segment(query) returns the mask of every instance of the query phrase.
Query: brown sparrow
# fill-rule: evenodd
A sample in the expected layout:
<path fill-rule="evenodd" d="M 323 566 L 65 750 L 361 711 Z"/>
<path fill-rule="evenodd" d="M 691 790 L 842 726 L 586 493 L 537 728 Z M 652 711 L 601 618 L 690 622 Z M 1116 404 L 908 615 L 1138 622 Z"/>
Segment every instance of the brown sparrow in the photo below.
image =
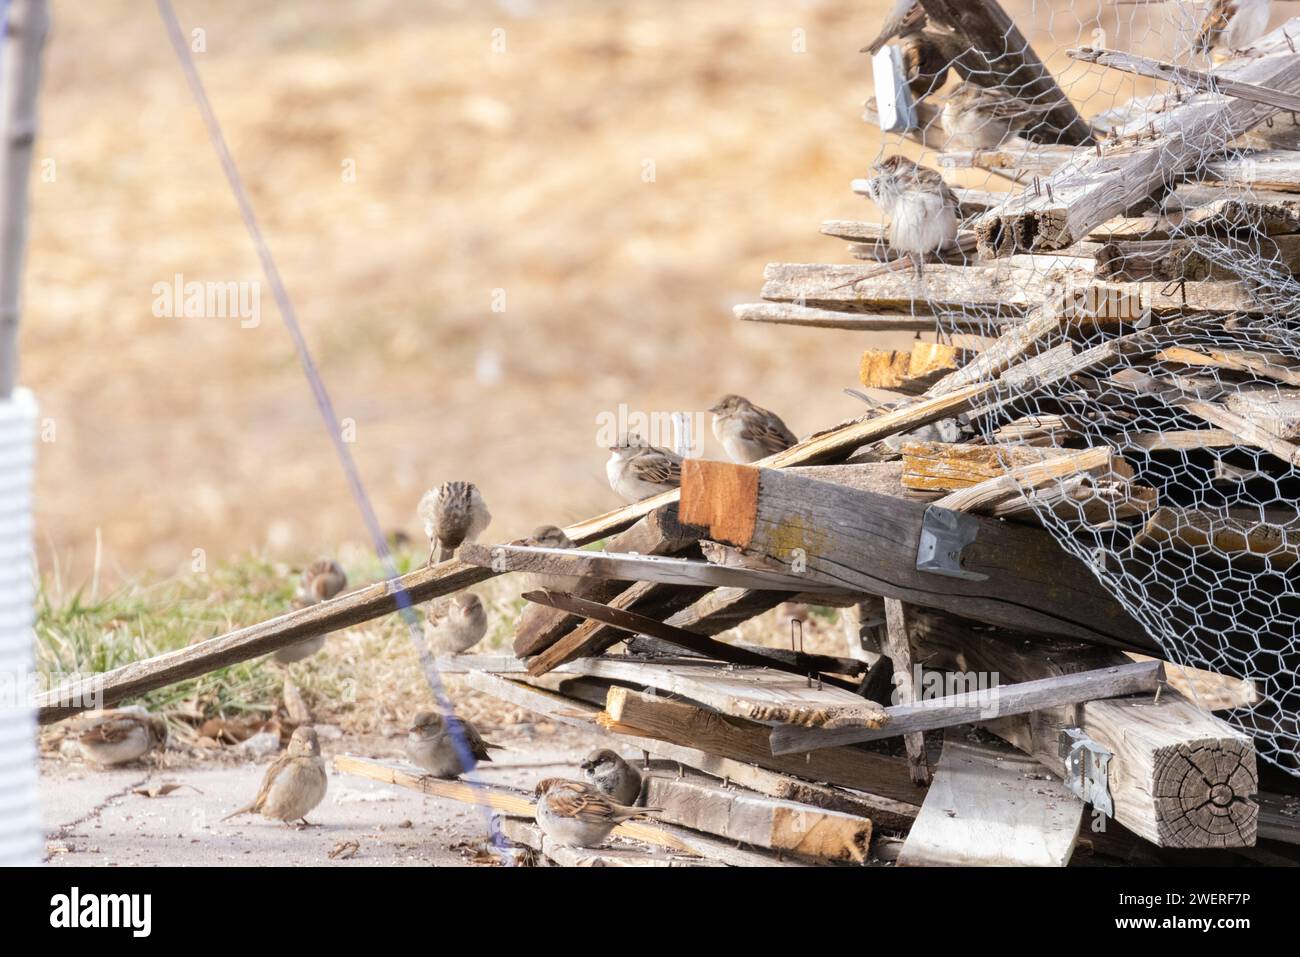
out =
<path fill-rule="evenodd" d="M 426 613 L 425 635 L 431 651 L 436 655 L 455 655 L 463 653 L 481 640 L 486 633 L 488 622 L 486 610 L 479 596 L 471 592 L 460 592 L 448 601 L 431 605 Z"/>
<path fill-rule="evenodd" d="M 897 36 L 906 36 L 922 29 L 927 21 L 924 9 L 918 0 L 896 0 L 888 14 L 876 39 L 859 51 L 874 55 L 890 40 Z"/>
<path fill-rule="evenodd" d="M 1232 51 L 1241 51 L 1267 32 L 1270 15 L 1270 0 L 1214 0 L 1203 21 L 1193 42 L 1193 48 L 1196 52 L 1207 53 L 1216 48 Z"/>
<path fill-rule="evenodd" d="M 265 817 L 286 822 L 298 821 L 308 824 L 304 816 L 323 801 L 327 786 L 327 777 L 316 731 L 309 726 L 300 726 L 294 731 L 285 754 L 281 756 L 267 769 L 257 796 L 251 804 L 226 816 L 222 821 L 247 813 L 259 813 Z"/>
<path fill-rule="evenodd" d="M 709 410 L 713 413 L 712 427 L 714 435 L 734 463 L 747 464 L 784 450 L 797 443 L 797 439 L 780 418 L 773 413 L 755 405 L 741 395 L 726 395 Z"/>
<path fill-rule="evenodd" d="M 574 549 L 576 545 L 561 528 L 553 525 L 544 525 L 536 528 L 530 536 L 524 540 L 524 544 L 532 546 L 565 549 Z M 565 575 L 529 573 L 526 577 L 530 588 L 566 592 L 573 592 L 583 580 L 582 575 Z"/>
<path fill-rule="evenodd" d="M 414 764 L 437 778 L 450 779 L 472 770 L 481 762 L 490 762 L 489 749 L 501 749 L 501 746 L 485 741 L 475 727 L 467 720 L 456 718 L 445 719 L 437 712 L 425 711 L 417 714 L 408 735 L 405 747 L 406 756 Z M 462 747 L 468 752 L 471 762 L 468 768 L 464 766 L 452 728 L 459 728 Z"/>
<path fill-rule="evenodd" d="M 618 754 L 610 749 L 598 749 L 590 753 L 583 761 L 580 766 L 587 781 L 618 804 L 629 806 L 636 805 L 643 784 L 641 774 Z"/>
<path fill-rule="evenodd" d="M 434 562 L 434 547 L 436 543 L 438 562 L 447 561 L 462 543 L 475 541 L 490 523 L 491 516 L 479 491 L 472 483 L 460 481 L 445 482 L 437 489 L 428 491 L 419 502 L 418 513 L 423 522 L 430 544 L 429 565 Z"/>
<path fill-rule="evenodd" d="M 562 844 L 584 847 L 595 847 L 604 842 L 615 827 L 624 821 L 641 816 L 647 816 L 660 810 L 655 808 L 637 808 L 620 805 L 600 791 L 585 783 L 555 778 L 541 780 L 536 789 L 537 801 L 535 814 L 538 825 L 547 837 Z"/>
<path fill-rule="evenodd" d="M 958 226 L 958 199 L 939 174 L 900 155 L 891 155 L 875 165 L 876 176 L 869 181 L 870 194 L 873 200 L 890 218 L 888 237 L 891 249 L 909 256 L 919 277 L 925 256 L 953 243 L 956 239 Z"/>
<path fill-rule="evenodd" d="M 334 597 L 346 587 L 347 579 L 342 567 L 332 559 L 320 558 L 304 569 L 292 605 L 295 609 L 306 607 Z M 318 652 L 324 645 L 326 638 L 324 634 L 277 650 L 272 653 L 272 659 L 281 664 L 290 664 L 304 659 Z"/>
<path fill-rule="evenodd" d="M 938 90 L 945 84 L 950 66 L 966 50 L 966 45 L 952 33 L 929 30 L 918 30 L 901 37 L 900 44 L 904 73 L 914 98 L 918 100 Z"/>
<path fill-rule="evenodd" d="M 168 736 L 167 726 L 163 719 L 151 714 L 141 706 L 129 706 L 125 708 L 102 711 L 89 717 L 89 723 L 83 727 L 76 740 L 82 757 L 89 763 L 103 767 L 115 766 L 137 760 L 156 748 L 165 744 Z"/>
<path fill-rule="evenodd" d="M 1030 128 L 1057 104 L 1038 105 L 1023 101 L 1000 89 L 984 87 L 966 80 L 945 97 L 941 121 L 946 137 L 946 148 L 972 150 L 996 148 L 1014 133 Z"/>
<path fill-rule="evenodd" d="M 670 451 L 647 445 L 636 434 L 627 436 L 625 444 L 610 448 L 611 456 L 606 465 L 607 478 L 613 490 L 630 503 L 679 487 L 681 482 L 681 457 Z"/>

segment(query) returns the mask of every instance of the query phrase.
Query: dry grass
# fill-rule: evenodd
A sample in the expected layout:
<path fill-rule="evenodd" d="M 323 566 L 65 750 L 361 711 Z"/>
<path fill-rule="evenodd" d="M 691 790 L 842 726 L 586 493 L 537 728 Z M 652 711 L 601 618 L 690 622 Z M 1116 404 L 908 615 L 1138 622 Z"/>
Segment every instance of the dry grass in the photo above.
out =
<path fill-rule="evenodd" d="M 858 120 L 870 76 L 858 49 L 879 19 L 887 0 L 597 2 L 593 0 L 480 4 L 353 0 L 271 5 L 242 0 L 178 0 L 183 24 L 207 31 L 199 65 L 337 406 L 357 426 L 354 451 L 384 524 L 414 528 L 413 505 L 426 485 L 455 476 L 483 486 L 504 538 L 610 507 L 594 418 L 624 402 L 636 410 L 704 409 L 723 391 L 741 391 L 782 412 L 800 434 L 861 411 L 838 387 L 854 384 L 854 352 L 870 343 L 855 333 L 755 327 L 733 322 L 729 305 L 756 297 L 764 262 L 839 259 L 842 250 L 815 231 L 822 218 L 874 217 L 873 207 L 846 189 L 880 150 L 881 138 Z M 38 523 L 43 566 L 57 554 L 72 581 L 89 575 L 95 530 L 103 531 L 106 578 L 184 572 L 198 547 L 213 561 L 253 552 L 292 562 L 364 536 L 269 294 L 263 294 L 261 327 L 244 331 L 234 320 L 154 318 L 152 285 L 180 273 L 190 280 L 258 280 L 257 264 L 152 4 L 57 3 L 37 157 L 54 161 L 54 182 L 36 181 L 22 372 L 58 431 L 39 456 Z M 1091 15 L 1048 14 L 1041 3 L 1038 24 L 1054 23 L 1061 48 L 1091 30 Z M 497 385 L 476 379 L 476 359 L 498 353 L 504 378 Z M 1128 81 L 1112 77 L 1106 90 L 1081 82 L 1070 89 L 1109 102 Z M 505 28 L 506 53 L 489 49 L 496 27 Z M 356 183 L 342 182 L 341 163 L 356 160 Z M 490 311 L 495 289 L 506 290 L 506 312 Z M 655 162 L 655 182 L 642 182 L 643 160 Z M 793 52 L 794 30 L 804 30 L 806 53 Z"/>

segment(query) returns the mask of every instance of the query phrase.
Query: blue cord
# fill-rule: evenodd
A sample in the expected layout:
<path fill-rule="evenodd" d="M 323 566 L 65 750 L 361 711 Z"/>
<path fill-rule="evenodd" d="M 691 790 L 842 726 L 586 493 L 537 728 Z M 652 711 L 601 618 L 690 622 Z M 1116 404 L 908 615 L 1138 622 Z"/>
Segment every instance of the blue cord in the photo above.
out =
<path fill-rule="evenodd" d="M 326 430 L 331 438 L 355 500 L 394 594 L 398 610 L 406 624 L 424 674 L 446 723 L 463 767 L 474 764 L 471 749 L 454 713 L 424 639 L 420 622 L 396 567 L 353 458 L 342 436 L 333 405 L 305 340 L 294 309 L 254 213 L 241 176 L 229 150 L 220 125 L 206 93 L 170 0 L 155 0 L 240 211 L 309 384 Z M 510 860 L 491 809 L 481 802 L 491 843 L 503 860 Z M 463 777 L 477 793 L 483 786 L 472 772 Z"/>

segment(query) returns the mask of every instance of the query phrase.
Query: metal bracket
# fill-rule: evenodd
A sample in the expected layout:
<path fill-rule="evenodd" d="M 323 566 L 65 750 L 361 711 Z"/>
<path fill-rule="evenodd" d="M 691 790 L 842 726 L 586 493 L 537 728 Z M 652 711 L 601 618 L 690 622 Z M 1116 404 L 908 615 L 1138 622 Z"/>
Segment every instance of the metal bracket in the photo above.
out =
<path fill-rule="evenodd" d="M 1065 768 L 1064 784 L 1073 793 L 1109 817 L 1114 817 L 1114 807 L 1108 784 L 1108 767 L 1112 754 L 1086 736 L 1079 727 L 1061 729 L 1059 740 L 1059 756 L 1064 760 Z"/>
<path fill-rule="evenodd" d="M 916 561 L 916 570 L 973 581 L 987 581 L 988 575 L 967 570 L 962 567 L 961 560 L 963 549 L 976 540 L 980 524 L 972 517 L 963 513 L 935 506 L 929 506 L 923 516 Z"/>

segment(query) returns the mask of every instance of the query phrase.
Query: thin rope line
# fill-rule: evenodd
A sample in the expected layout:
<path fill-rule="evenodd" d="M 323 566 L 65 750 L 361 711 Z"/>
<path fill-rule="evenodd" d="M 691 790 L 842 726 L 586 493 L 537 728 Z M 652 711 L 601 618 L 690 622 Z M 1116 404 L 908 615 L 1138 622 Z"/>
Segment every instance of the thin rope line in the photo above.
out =
<path fill-rule="evenodd" d="M 463 767 L 473 764 L 472 753 L 423 636 L 419 620 L 395 564 L 352 455 L 342 437 L 334 407 L 303 334 L 292 303 L 256 217 L 241 176 L 231 154 L 218 119 L 208 97 L 170 0 L 155 0 L 191 90 L 260 261 L 285 326 L 288 331 L 326 428 L 387 578 L 425 677 L 444 718 Z M 505 861 L 509 859 L 492 810 L 481 803 L 491 843 Z M 472 771 L 462 777 L 477 791 L 484 785 Z"/>

